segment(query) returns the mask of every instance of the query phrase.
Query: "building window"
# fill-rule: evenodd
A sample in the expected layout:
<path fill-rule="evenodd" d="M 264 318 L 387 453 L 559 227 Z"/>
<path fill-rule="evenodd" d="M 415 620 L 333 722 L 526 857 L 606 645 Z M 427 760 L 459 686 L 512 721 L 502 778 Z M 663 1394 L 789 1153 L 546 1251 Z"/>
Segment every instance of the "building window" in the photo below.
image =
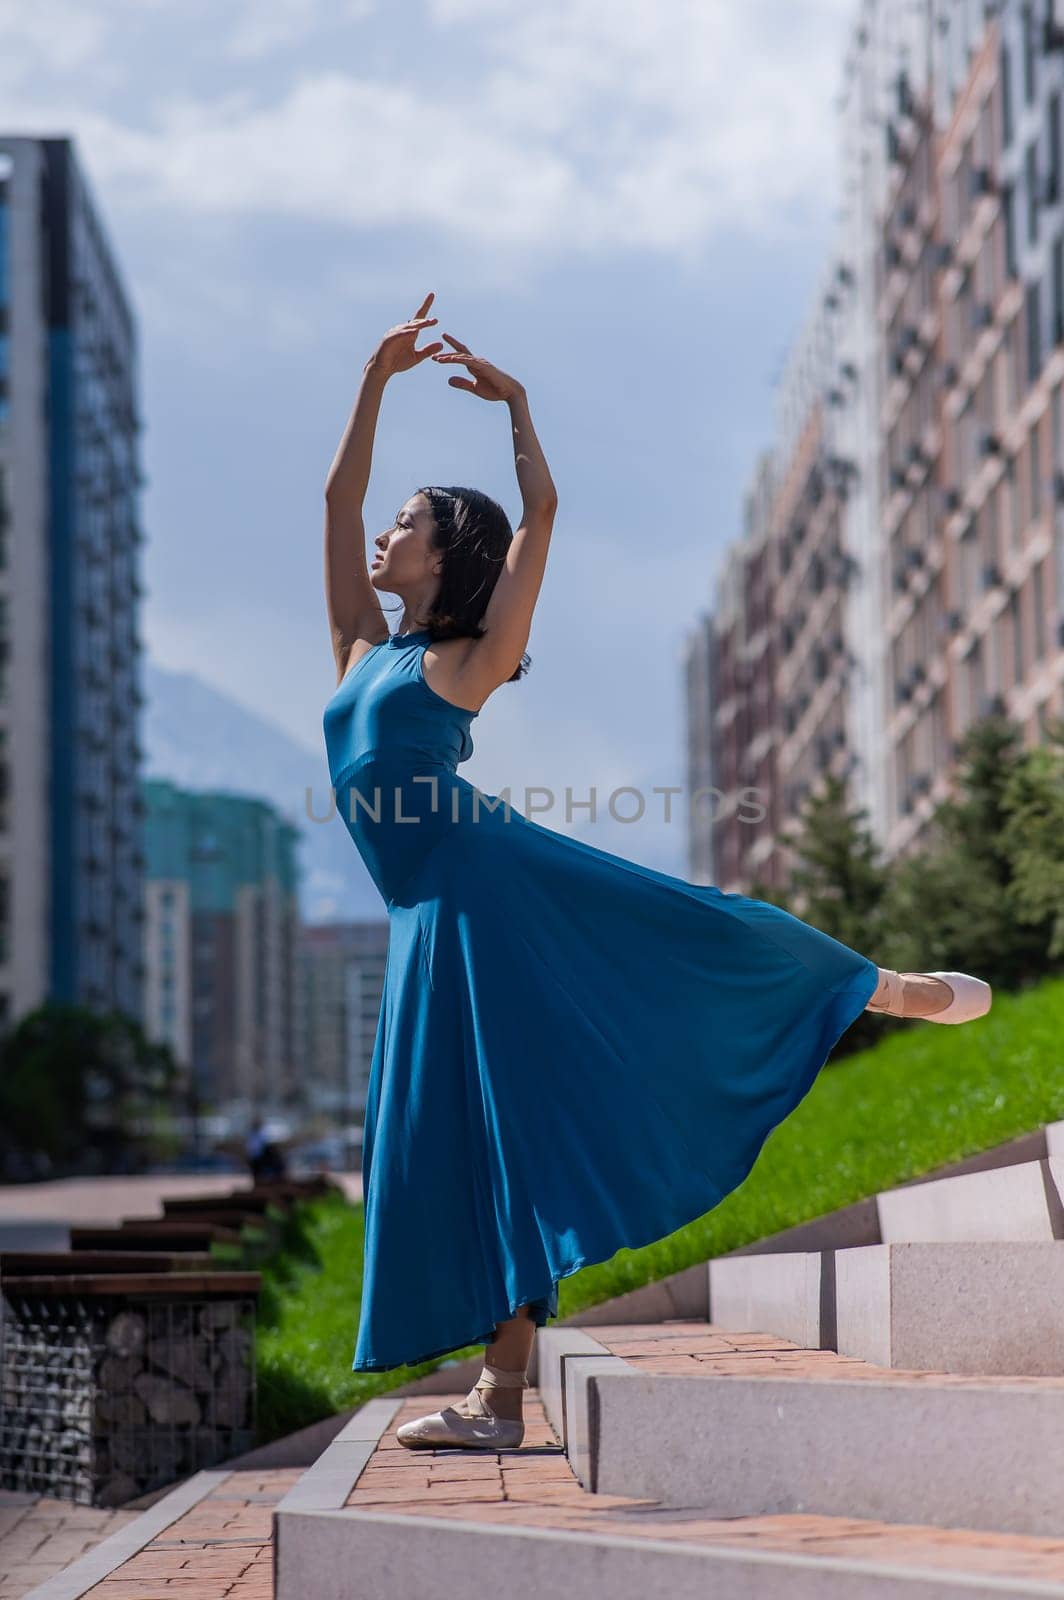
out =
<path fill-rule="evenodd" d="M 1027 366 L 1027 381 L 1032 384 L 1037 380 L 1041 365 L 1040 292 L 1040 284 L 1036 282 L 1027 286 L 1025 298 L 1026 304 Z"/>
<path fill-rule="evenodd" d="M 1005 480 L 1008 486 L 1009 516 L 1008 526 L 1010 545 L 1015 548 L 1021 543 L 1022 523 L 1022 509 L 1016 455 L 1011 455 L 1006 462 Z M 989 561 L 996 561 L 996 552 L 989 552 Z"/>
<path fill-rule="evenodd" d="M 1038 227 L 1037 158 L 1036 146 L 1033 142 L 1026 148 L 1025 159 L 1025 182 L 1027 209 L 1027 236 L 1028 244 L 1033 245 L 1037 242 Z"/>
<path fill-rule="evenodd" d="M 1026 4 L 1022 13 L 1024 98 L 1027 104 L 1032 104 L 1035 96 L 1035 21 L 1031 4 Z"/>
<path fill-rule="evenodd" d="M 1015 185 L 1010 183 L 1005 188 L 1003 194 L 1003 204 L 1005 239 L 1006 277 L 1014 280 L 1019 274 L 1016 243 Z"/>
<path fill-rule="evenodd" d="M 1019 589 L 1012 589 L 1009 599 L 1009 606 L 1013 646 L 1013 683 L 1019 685 L 1023 680 L 1024 669 L 1022 626 Z"/>
<path fill-rule="evenodd" d="M 1049 203 L 1054 203 L 1060 196 L 1061 101 L 1059 91 L 1055 91 L 1049 100 L 1047 133 L 1048 141 L 1047 184 L 1046 198 Z"/>
<path fill-rule="evenodd" d="M 1014 130 L 1011 77 L 1011 53 L 1006 43 L 1002 43 L 1000 55 L 1001 101 L 1002 129 L 1003 144 L 1006 148 L 1011 144 Z"/>
<path fill-rule="evenodd" d="M 1042 662 L 1046 648 L 1045 611 L 1045 602 L 1043 572 L 1043 562 L 1039 562 L 1033 569 L 1034 640 L 1035 661 Z"/>
<path fill-rule="evenodd" d="M 1031 428 L 1029 439 L 1029 467 L 1030 513 L 1031 521 L 1040 518 L 1042 509 L 1040 443 L 1040 425 L 1037 421 Z"/>

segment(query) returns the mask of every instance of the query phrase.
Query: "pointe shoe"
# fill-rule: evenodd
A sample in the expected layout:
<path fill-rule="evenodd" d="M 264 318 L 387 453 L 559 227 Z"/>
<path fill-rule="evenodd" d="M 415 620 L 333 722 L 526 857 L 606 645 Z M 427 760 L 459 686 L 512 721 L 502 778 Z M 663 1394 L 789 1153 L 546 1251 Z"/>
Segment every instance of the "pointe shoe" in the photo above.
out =
<path fill-rule="evenodd" d="M 954 1024 L 976 1019 L 989 1011 L 992 1003 L 992 988 L 987 982 L 963 973 L 948 971 L 933 971 L 927 975 L 945 982 L 952 991 L 954 998 L 944 1009 L 921 1019 L 929 1022 Z"/>
<path fill-rule="evenodd" d="M 397 1440 L 408 1448 L 462 1448 L 495 1451 L 520 1446 L 524 1436 L 524 1420 L 499 1417 L 489 1409 L 477 1386 L 468 1398 L 477 1415 L 466 1417 L 450 1406 L 403 1424 L 396 1431 Z M 485 1365 L 478 1384 L 502 1387 L 528 1387 L 528 1381 L 524 1374 Z"/>
<path fill-rule="evenodd" d="M 865 1008 L 877 1013 L 904 1017 L 908 1016 L 935 1023 L 957 1024 L 976 1019 L 989 1011 L 992 1003 L 992 989 L 988 983 L 973 976 L 953 971 L 933 971 L 914 975 L 935 978 L 945 983 L 952 993 L 952 999 L 944 1008 L 934 1013 L 923 1015 L 906 1012 L 904 1005 L 904 976 L 890 969 L 880 969 L 887 977 L 887 992 L 885 1000 Z"/>

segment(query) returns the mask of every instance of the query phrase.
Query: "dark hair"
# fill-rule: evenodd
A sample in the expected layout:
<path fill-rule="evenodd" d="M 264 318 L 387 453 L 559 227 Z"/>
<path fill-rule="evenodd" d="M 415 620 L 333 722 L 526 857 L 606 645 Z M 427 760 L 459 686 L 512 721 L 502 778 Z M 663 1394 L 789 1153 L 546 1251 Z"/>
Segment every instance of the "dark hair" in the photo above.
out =
<path fill-rule="evenodd" d="M 444 553 L 437 596 L 422 623 L 434 638 L 485 637 L 481 622 L 514 535 L 510 521 L 501 505 L 483 492 L 465 487 L 433 487 L 418 490 L 429 502 L 434 518 L 433 545 Z M 517 681 L 527 670 L 531 660 L 526 651 L 508 681 Z"/>

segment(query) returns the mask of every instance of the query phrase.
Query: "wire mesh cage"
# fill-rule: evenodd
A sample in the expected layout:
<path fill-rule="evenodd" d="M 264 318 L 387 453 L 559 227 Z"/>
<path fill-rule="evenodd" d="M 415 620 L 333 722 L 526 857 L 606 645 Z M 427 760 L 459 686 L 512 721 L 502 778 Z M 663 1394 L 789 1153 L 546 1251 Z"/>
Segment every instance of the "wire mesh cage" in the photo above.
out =
<path fill-rule="evenodd" d="M 0 1488 L 46 1494 L 85 1505 L 113 1506 L 239 1454 L 254 1445 L 257 1419 L 254 1348 L 255 1295 L 194 1295 L 172 1289 L 167 1294 L 34 1292 L 9 1280 L 0 1292 Z"/>

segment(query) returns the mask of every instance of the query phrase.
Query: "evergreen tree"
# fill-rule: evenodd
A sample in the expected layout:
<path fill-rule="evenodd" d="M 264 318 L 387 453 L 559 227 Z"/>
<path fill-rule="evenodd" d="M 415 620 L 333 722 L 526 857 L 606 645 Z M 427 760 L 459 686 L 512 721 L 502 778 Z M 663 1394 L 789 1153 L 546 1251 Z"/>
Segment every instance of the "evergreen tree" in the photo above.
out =
<path fill-rule="evenodd" d="M 878 848 L 867 822 L 867 809 L 851 806 L 845 781 L 829 772 L 821 789 L 807 796 L 796 827 L 783 837 L 797 858 L 789 878 L 786 894 L 771 901 L 881 965 L 891 965 L 884 909 L 889 874 L 880 860 Z M 832 1062 L 877 1043 L 890 1020 L 869 1013 L 858 1017 L 835 1047 Z"/>
<path fill-rule="evenodd" d="M 888 877 L 867 822 L 866 808 L 851 808 L 845 781 L 828 772 L 821 790 L 808 795 L 800 817 L 800 831 L 786 839 L 798 860 L 790 874 L 788 897 L 804 920 L 851 947 L 865 952 L 875 948 L 881 936 L 882 908 Z"/>
<path fill-rule="evenodd" d="M 1055 718 L 1046 731 L 1047 743 L 1032 750 L 1014 770 L 1002 796 L 1002 807 L 1006 817 L 1002 831 L 1002 847 L 1011 862 L 1010 900 L 1018 922 L 1048 934 L 1045 955 L 1051 967 L 1064 957 L 1064 724 Z"/>
<path fill-rule="evenodd" d="M 1013 855 L 1020 846 L 1020 824 L 1008 828 L 1018 784 L 1026 792 L 1022 777 L 1036 752 L 1024 752 L 1020 728 L 1008 717 L 996 713 L 973 724 L 963 738 L 956 773 L 956 794 L 938 805 L 922 849 L 893 865 L 885 910 L 893 935 L 891 966 L 901 970 L 963 970 L 1011 990 L 1046 974 L 1053 918 L 1045 913 L 1039 921 L 1021 920 Z"/>

